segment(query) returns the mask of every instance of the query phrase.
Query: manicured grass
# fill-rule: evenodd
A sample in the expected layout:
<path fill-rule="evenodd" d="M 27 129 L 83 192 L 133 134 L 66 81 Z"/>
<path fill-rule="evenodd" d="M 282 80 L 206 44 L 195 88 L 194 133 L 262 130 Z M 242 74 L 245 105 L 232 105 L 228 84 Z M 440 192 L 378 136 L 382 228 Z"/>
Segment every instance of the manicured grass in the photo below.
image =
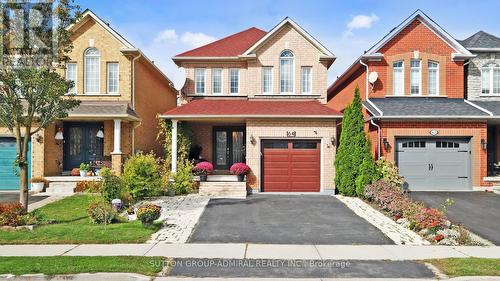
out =
<path fill-rule="evenodd" d="M 73 243 L 77 244 L 86 243 L 94 243 L 98 244 L 107 243 L 139 243 L 147 241 L 151 234 L 157 231 L 161 226 L 156 224 L 145 229 L 139 221 L 129 222 L 126 220 L 108 225 L 98 225 L 90 223 L 86 211 L 87 206 L 97 197 L 93 195 L 75 195 L 47 205 L 41 208 L 36 211 L 41 218 L 41 225 L 32 231 L 28 230 L 4 230 L 0 231 L 0 244 L 58 244 Z"/>
<path fill-rule="evenodd" d="M 446 259 L 441 259 L 425 260 L 438 268 L 443 273 L 452 277 L 461 276 L 500 276 L 500 259 L 472 258 L 450 258 Z"/>
<path fill-rule="evenodd" d="M 0 274 L 12 274 L 17 275 L 41 273 L 47 275 L 87 273 L 108 272 L 114 272 L 135 273 L 147 275 L 155 275 L 162 270 L 164 263 L 164 258 L 160 257 L 131 257 L 125 256 L 115 257 L 111 256 L 107 257 L 80 257 L 56 256 L 54 257 L 0 257 Z"/>

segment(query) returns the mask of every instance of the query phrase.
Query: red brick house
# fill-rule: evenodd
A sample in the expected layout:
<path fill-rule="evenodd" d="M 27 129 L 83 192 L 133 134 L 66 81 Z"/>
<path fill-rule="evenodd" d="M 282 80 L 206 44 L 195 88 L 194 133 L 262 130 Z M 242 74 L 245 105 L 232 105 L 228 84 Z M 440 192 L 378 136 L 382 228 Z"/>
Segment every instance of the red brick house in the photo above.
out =
<path fill-rule="evenodd" d="M 466 99 L 465 92 L 466 84 L 465 67 L 475 56 L 422 11 L 417 10 L 356 60 L 328 89 L 328 107 L 341 112 L 352 99 L 355 87 L 359 87 L 364 104 L 367 131 L 371 140 L 374 156 L 384 157 L 397 163 L 406 181 L 405 186 L 412 190 L 468 190 L 487 185 L 484 180 L 487 169 L 487 121 L 490 116 L 487 110 Z"/>
<path fill-rule="evenodd" d="M 334 192 L 334 168 L 336 125 L 342 116 L 339 112 L 326 106 L 327 71 L 335 59 L 334 55 L 290 18 L 286 18 L 268 32 L 253 27 L 206 45 L 177 55 L 173 59 L 177 65 L 186 69 L 187 81 L 181 92 L 180 106 L 164 113 L 161 117 L 172 121 L 175 134 L 179 122 L 183 123 L 193 132 L 193 143 L 203 149 L 196 157 L 213 163 L 217 174 L 227 174 L 231 165 L 238 162 L 246 162 L 253 171 L 246 179 L 248 188 L 253 192 Z M 176 145 L 173 141 L 173 155 L 176 155 Z M 177 167 L 174 160 L 173 171 Z"/>

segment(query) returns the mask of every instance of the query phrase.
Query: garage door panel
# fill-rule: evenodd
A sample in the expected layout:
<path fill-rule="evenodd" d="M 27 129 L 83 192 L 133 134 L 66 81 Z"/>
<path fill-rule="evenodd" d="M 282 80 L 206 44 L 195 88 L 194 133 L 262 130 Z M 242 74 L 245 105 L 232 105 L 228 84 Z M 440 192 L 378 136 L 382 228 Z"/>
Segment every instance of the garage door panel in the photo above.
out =
<path fill-rule="evenodd" d="M 470 175 L 470 139 L 437 139 L 397 139 L 397 153 L 396 158 L 400 172 L 405 178 L 405 185 L 411 190 L 471 190 Z"/>
<path fill-rule="evenodd" d="M 317 141 L 300 141 L 288 140 L 288 149 L 275 149 L 276 145 L 264 142 L 263 157 L 263 190 L 270 192 L 318 192 L 320 188 L 320 149 Z M 280 144 L 282 148 L 285 144 Z"/>
<path fill-rule="evenodd" d="M 20 185 L 19 176 L 14 172 L 14 168 L 13 164 L 17 154 L 15 138 L 4 137 L 0 137 L 0 190 L 18 190 Z M 29 178 L 31 173 L 31 144 L 29 145 L 28 160 L 28 172 Z"/>

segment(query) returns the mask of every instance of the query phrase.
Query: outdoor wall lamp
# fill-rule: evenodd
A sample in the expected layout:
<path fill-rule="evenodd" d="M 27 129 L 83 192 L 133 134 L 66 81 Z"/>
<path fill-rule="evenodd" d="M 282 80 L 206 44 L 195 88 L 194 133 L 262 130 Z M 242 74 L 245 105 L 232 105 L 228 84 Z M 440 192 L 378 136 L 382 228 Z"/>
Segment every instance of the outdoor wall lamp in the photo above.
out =
<path fill-rule="evenodd" d="M 385 150 L 388 150 L 390 148 L 390 144 L 388 140 L 386 139 L 388 138 L 383 138 L 383 145 Z"/>
<path fill-rule="evenodd" d="M 481 139 L 481 146 L 483 150 L 487 150 L 487 141 L 485 139 Z"/>
<path fill-rule="evenodd" d="M 254 136 L 252 134 L 250 137 L 250 141 L 252 145 L 255 145 L 256 144 L 256 140 Z"/>
<path fill-rule="evenodd" d="M 41 136 L 41 135 L 37 133 L 35 136 L 35 140 L 39 143 L 41 143 L 39 144 L 43 143 L 43 136 Z"/>
<path fill-rule="evenodd" d="M 96 135 L 97 138 L 103 139 L 104 138 L 104 134 L 102 126 L 98 131 Z"/>
<path fill-rule="evenodd" d="M 56 144 L 59 145 L 64 141 L 63 128 L 61 127 L 57 127 L 56 129 L 56 133 L 54 139 L 55 137 Z"/>
<path fill-rule="evenodd" d="M 336 144 L 336 139 L 333 135 L 331 138 L 331 144 L 334 145 Z"/>

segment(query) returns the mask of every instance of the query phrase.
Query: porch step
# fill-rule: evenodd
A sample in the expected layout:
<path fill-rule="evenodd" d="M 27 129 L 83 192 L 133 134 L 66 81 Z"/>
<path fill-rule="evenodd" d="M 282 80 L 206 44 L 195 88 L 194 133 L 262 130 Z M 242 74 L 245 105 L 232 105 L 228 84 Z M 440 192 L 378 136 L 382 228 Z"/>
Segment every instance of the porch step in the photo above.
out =
<path fill-rule="evenodd" d="M 46 194 L 49 195 L 69 195 L 73 194 L 77 184 L 77 182 L 73 181 L 68 181 L 66 182 L 49 182 L 49 186 L 46 190 Z"/>
<path fill-rule="evenodd" d="M 212 198 L 233 198 L 242 199 L 246 198 L 247 194 L 246 186 L 246 182 L 220 182 L 214 181 L 208 182 L 200 182 L 199 191 L 199 195 L 206 196 Z"/>

